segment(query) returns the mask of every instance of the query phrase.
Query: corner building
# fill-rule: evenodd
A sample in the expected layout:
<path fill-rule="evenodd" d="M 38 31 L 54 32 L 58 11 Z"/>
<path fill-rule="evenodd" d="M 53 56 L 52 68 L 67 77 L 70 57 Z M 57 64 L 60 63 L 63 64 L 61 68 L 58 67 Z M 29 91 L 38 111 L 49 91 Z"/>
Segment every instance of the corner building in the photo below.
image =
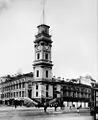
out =
<path fill-rule="evenodd" d="M 53 65 L 51 59 L 51 50 L 52 44 L 51 35 L 49 35 L 49 29 L 50 27 L 48 25 L 42 24 L 37 27 L 38 28 L 38 32 L 36 36 L 34 37 L 36 38 L 34 42 L 35 56 L 34 65 L 33 63 L 34 75 L 34 82 L 33 86 L 34 92 L 32 94 L 32 98 L 34 98 L 38 100 L 40 100 L 40 102 L 45 101 L 47 99 L 52 99 L 53 97 L 53 93 L 52 76 L 52 67 Z"/>

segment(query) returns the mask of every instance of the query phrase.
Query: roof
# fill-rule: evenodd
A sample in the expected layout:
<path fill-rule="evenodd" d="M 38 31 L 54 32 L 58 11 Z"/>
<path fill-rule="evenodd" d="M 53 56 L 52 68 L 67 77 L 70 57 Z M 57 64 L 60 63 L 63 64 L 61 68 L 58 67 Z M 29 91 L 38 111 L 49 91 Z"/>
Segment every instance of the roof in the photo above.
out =
<path fill-rule="evenodd" d="M 2 82 L 8 82 L 14 80 L 20 79 L 26 77 L 32 77 L 33 79 L 33 73 L 31 72 L 29 73 L 24 74 L 20 74 L 13 76 L 8 75 L 6 76 L 0 78 L 5 80 L 2 80 Z"/>
<path fill-rule="evenodd" d="M 36 27 L 38 28 L 42 26 L 44 26 L 49 28 L 51 27 L 45 24 L 42 24 Z"/>

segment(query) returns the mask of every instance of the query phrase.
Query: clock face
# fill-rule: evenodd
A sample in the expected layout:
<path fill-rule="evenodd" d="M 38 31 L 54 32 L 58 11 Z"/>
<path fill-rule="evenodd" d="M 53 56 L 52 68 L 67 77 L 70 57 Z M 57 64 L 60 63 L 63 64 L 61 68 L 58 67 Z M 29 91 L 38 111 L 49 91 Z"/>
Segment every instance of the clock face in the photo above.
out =
<path fill-rule="evenodd" d="M 39 46 L 41 45 L 37 46 L 37 50 L 41 50 L 41 46 Z"/>
<path fill-rule="evenodd" d="M 45 51 L 46 50 L 49 50 L 49 46 L 44 46 Z"/>

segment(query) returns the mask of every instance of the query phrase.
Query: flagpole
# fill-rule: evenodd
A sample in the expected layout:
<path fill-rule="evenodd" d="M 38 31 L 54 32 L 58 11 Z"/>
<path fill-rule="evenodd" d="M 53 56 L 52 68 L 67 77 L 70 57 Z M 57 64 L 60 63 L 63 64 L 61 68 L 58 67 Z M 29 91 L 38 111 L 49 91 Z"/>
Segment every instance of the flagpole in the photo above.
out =
<path fill-rule="evenodd" d="M 41 0 L 42 8 L 42 24 L 46 23 L 45 22 L 45 8 L 44 3 L 45 5 L 45 0 Z"/>

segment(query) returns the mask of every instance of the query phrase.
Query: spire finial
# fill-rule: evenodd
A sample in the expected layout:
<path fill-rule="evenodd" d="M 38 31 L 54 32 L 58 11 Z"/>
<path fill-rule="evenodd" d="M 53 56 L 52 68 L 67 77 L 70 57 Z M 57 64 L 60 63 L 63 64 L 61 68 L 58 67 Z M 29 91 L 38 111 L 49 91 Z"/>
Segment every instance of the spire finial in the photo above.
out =
<path fill-rule="evenodd" d="M 45 22 L 45 0 L 41 0 L 42 10 L 42 24 L 46 23 Z"/>

